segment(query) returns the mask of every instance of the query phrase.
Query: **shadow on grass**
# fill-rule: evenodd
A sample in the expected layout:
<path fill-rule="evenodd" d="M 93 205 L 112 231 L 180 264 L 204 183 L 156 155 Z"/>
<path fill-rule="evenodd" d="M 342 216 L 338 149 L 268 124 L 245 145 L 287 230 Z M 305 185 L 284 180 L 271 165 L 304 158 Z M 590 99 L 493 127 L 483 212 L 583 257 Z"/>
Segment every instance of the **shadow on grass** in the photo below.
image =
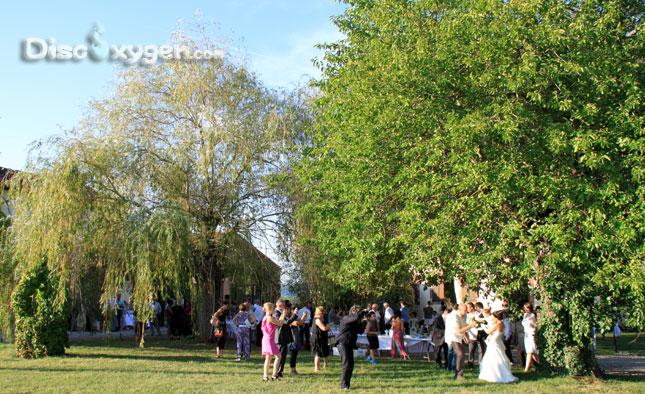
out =
<path fill-rule="evenodd" d="M 607 380 L 611 380 L 627 382 L 640 382 L 645 383 L 645 375 L 635 375 L 613 374 L 608 374 L 607 376 Z"/>
<path fill-rule="evenodd" d="M 156 370 L 131 370 L 111 368 L 91 369 L 83 369 L 81 370 L 75 369 L 53 368 L 41 367 L 0 367 L 0 370 L 19 372 L 18 371 L 28 372 L 26 371 L 40 372 L 51 372 L 74 373 L 82 372 L 93 373 L 102 372 L 100 373 L 121 374 L 131 374 L 135 375 L 143 373 L 158 374 L 161 372 L 164 374 L 179 375 L 230 375 L 230 373 L 223 373 L 211 371 L 184 371 L 166 370 L 162 371 Z"/>
<path fill-rule="evenodd" d="M 60 357 L 69 358 L 92 359 L 114 359 L 133 360 L 156 361 L 179 362 L 200 362 L 198 363 L 214 362 L 214 358 L 210 357 L 194 356 L 166 356 L 144 355 L 120 355 L 116 354 L 94 353 L 89 354 L 77 353 L 71 353 Z"/>

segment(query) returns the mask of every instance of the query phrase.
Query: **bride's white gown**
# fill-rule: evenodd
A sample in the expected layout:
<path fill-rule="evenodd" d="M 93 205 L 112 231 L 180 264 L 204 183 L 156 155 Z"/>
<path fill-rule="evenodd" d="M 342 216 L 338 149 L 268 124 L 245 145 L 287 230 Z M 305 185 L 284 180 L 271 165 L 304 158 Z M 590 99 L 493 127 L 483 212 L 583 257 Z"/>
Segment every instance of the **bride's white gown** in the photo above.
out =
<path fill-rule="evenodd" d="M 481 362 L 479 379 L 495 383 L 510 383 L 518 381 L 518 378 L 512 375 L 511 370 L 511 364 L 505 353 L 505 346 L 503 342 L 503 333 L 497 330 L 489 336 L 486 350 Z"/>

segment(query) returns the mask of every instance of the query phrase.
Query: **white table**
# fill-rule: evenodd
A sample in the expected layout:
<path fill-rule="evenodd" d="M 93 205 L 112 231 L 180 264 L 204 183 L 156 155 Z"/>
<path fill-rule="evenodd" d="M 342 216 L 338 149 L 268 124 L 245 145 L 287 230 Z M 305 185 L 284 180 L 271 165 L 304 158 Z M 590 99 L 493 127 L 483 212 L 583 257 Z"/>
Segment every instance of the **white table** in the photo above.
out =
<path fill-rule="evenodd" d="M 409 353 L 425 353 L 430 362 L 430 353 L 434 351 L 434 345 L 429 337 L 413 337 L 409 335 L 405 335 L 403 338 L 403 343 Z M 378 335 L 379 345 L 379 351 L 391 351 L 392 340 L 392 336 L 388 335 Z M 366 334 L 359 334 L 357 341 L 357 345 L 369 345 Z M 330 331 L 330 334 L 336 336 L 339 331 Z"/>

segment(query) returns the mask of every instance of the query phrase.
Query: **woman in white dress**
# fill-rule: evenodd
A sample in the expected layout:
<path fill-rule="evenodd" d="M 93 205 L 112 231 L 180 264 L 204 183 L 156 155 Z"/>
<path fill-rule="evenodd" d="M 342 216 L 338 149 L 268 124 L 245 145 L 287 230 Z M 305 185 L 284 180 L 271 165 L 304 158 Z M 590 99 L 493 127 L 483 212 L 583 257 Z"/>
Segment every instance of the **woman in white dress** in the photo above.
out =
<path fill-rule="evenodd" d="M 526 366 L 524 372 L 528 372 L 534 360 L 537 365 L 538 361 L 536 356 L 537 350 L 534 338 L 537 318 L 530 303 L 526 303 L 524 306 L 524 317 L 522 321 L 522 325 L 524 329 L 524 342 L 526 357 Z"/>
<path fill-rule="evenodd" d="M 486 340 L 487 344 L 486 350 L 481 362 L 479 379 L 495 383 L 512 383 L 518 381 L 518 378 L 512 375 L 511 370 L 511 363 L 505 353 L 505 346 L 503 342 L 503 334 L 504 328 L 502 311 L 497 311 L 492 314 L 491 321 L 486 331 L 489 335 Z"/>

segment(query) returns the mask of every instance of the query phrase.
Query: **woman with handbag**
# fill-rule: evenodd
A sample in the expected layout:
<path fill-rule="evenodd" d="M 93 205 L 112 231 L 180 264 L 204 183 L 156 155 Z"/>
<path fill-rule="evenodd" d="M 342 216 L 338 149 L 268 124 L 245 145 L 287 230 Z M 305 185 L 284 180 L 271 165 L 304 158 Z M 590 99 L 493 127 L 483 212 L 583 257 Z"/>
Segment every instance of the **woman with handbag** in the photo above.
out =
<path fill-rule="evenodd" d="M 225 345 L 226 335 L 226 318 L 228 310 L 228 305 L 222 305 L 219 309 L 213 316 L 210 323 L 214 326 L 214 335 L 217 341 L 217 358 L 223 358 L 223 350 Z"/>

